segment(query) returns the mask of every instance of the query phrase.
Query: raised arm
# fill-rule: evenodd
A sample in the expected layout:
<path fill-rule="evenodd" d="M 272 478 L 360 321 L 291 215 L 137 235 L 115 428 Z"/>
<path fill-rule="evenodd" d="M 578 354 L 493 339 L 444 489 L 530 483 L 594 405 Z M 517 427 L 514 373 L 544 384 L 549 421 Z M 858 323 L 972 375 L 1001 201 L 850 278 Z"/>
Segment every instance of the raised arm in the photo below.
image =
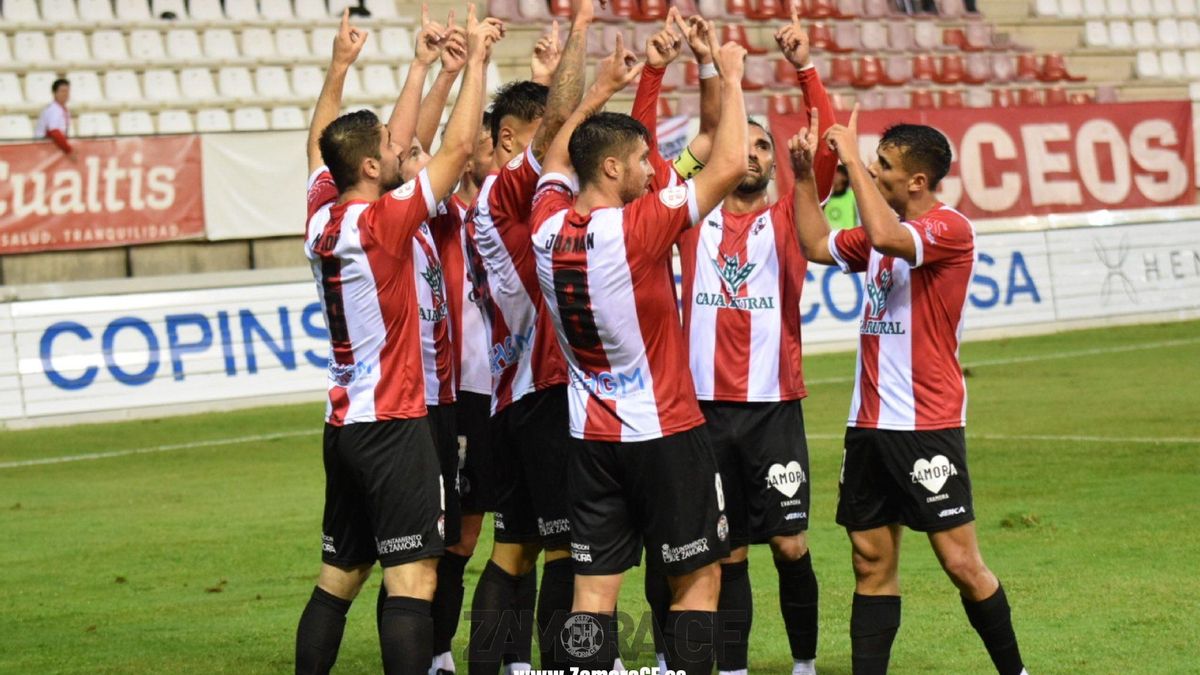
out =
<path fill-rule="evenodd" d="M 659 154 L 657 137 L 658 103 L 662 80 L 667 67 L 677 58 L 682 49 L 682 38 L 674 31 L 679 19 L 677 8 L 672 7 L 662 29 L 648 38 L 646 45 L 646 62 L 639 81 L 631 113 L 632 117 L 643 124 L 649 133 L 650 161 L 654 169 L 654 179 L 650 188 L 657 190 L 668 186 L 673 171 L 670 164 Z"/>
<path fill-rule="evenodd" d="M 712 137 L 721 117 L 721 81 L 717 73 L 712 46 L 715 42 L 715 25 L 701 16 L 690 16 L 685 22 L 681 19 L 676 23 L 683 32 L 700 70 L 700 129 L 698 135 L 689 143 L 688 150 L 694 160 L 702 166 L 708 161 L 712 147 Z"/>
<path fill-rule="evenodd" d="M 798 16 L 797 9 L 793 6 L 791 22 L 776 31 L 775 38 L 783 55 L 796 69 L 798 82 L 804 98 L 806 111 L 816 108 L 819 112 L 821 126 L 818 130 L 819 137 L 837 121 L 832 104 L 811 59 L 808 34 Z M 817 186 L 819 199 L 823 201 L 831 192 L 834 175 L 838 161 L 836 153 L 826 144 L 819 144 L 813 162 L 813 171 Z"/>
<path fill-rule="evenodd" d="M 406 79 L 388 122 L 388 127 L 393 143 L 397 144 L 407 154 L 416 131 L 424 86 L 431 67 L 439 58 L 446 41 L 446 29 L 429 18 L 428 4 L 423 4 L 421 14 L 421 27 L 416 38 L 415 58 L 410 64 Z"/>
<path fill-rule="evenodd" d="M 572 0 L 572 25 L 562 56 L 550 85 L 545 113 L 530 145 L 534 157 L 541 163 L 548 148 L 567 119 L 578 106 L 582 97 L 585 76 L 584 68 L 587 34 L 594 17 L 593 0 Z"/>
<path fill-rule="evenodd" d="M 446 38 L 440 55 L 441 61 L 441 69 L 429 91 L 421 101 L 416 127 L 416 138 L 427 152 L 431 147 L 441 119 L 441 115 L 454 83 L 466 62 L 466 32 L 460 27 L 455 25 L 454 11 L 450 10 L 447 21 Z"/>
<path fill-rule="evenodd" d="M 349 25 L 349 9 L 343 11 L 340 25 L 334 40 L 331 62 L 310 123 L 307 146 L 307 155 L 310 174 L 324 164 L 320 151 L 319 144 L 320 137 L 325 128 L 336 119 L 340 113 L 343 89 L 347 72 L 358 56 L 368 36 L 368 31 Z"/>
<path fill-rule="evenodd" d="M 745 48 L 730 41 L 718 49 L 716 56 L 722 87 L 721 118 L 715 131 L 711 155 L 705 167 L 694 178 L 696 199 L 699 213 L 706 214 L 713 210 L 737 184 L 747 172 L 747 130 L 745 106 L 741 84 L 744 71 Z"/>
<path fill-rule="evenodd" d="M 463 168 L 475 149 L 481 123 L 485 93 L 485 74 L 492 46 L 503 37 L 504 27 L 498 19 L 488 18 L 481 21 L 476 20 L 474 4 L 469 4 L 467 23 L 467 59 L 461 88 L 442 138 L 442 144 L 439 150 L 431 159 L 426 168 L 435 200 L 440 201 L 448 196 L 460 179 Z"/>
<path fill-rule="evenodd" d="M 899 218 L 880 192 L 862 159 L 858 148 L 857 129 L 857 103 L 851 114 L 848 125 L 833 125 L 824 135 L 825 141 L 834 148 L 842 162 L 847 168 L 862 224 L 873 248 L 885 255 L 900 257 L 912 264 L 916 261 L 916 245 L 910 233 L 901 223 Z"/>
<path fill-rule="evenodd" d="M 550 32 L 538 40 L 531 55 L 531 80 L 539 84 L 550 86 L 555 72 L 561 59 L 562 53 L 559 36 L 559 25 L 556 18 L 552 23 Z"/>
<path fill-rule="evenodd" d="M 554 173 L 573 175 L 568 149 L 570 139 L 576 128 L 592 115 L 600 111 L 612 96 L 626 87 L 643 72 L 644 63 L 638 63 L 634 53 L 625 48 L 622 36 L 618 33 L 615 42 L 614 51 L 598 63 L 596 79 L 586 93 L 581 102 L 563 124 L 554 138 L 543 159 L 543 175 Z"/>
<path fill-rule="evenodd" d="M 829 265 L 835 262 L 828 249 L 828 240 L 830 229 L 820 204 L 819 192 L 814 173 L 814 155 L 818 152 L 820 115 L 819 110 L 814 107 L 810 112 L 810 124 L 787 142 L 794 176 L 794 219 L 798 237 L 805 256 L 809 261 Z"/>

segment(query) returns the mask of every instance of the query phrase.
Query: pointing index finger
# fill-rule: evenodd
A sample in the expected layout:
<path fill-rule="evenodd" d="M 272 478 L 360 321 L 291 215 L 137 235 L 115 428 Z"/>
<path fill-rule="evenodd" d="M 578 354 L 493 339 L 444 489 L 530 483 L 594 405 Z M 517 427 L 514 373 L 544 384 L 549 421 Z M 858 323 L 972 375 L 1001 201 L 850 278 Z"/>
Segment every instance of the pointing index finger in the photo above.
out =
<path fill-rule="evenodd" d="M 847 127 L 852 133 L 856 133 L 857 129 L 857 118 L 860 104 L 856 103 L 853 108 L 851 113 Z"/>

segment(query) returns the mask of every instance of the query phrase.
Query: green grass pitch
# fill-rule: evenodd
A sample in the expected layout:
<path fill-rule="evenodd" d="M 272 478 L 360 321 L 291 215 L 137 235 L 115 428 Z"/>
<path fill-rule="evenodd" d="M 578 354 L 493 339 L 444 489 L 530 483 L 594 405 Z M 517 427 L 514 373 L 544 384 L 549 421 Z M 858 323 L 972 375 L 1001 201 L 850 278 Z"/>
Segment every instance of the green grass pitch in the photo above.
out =
<path fill-rule="evenodd" d="M 322 405 L 314 404 L 135 422 L 0 433 L 0 673 L 283 673 L 291 670 L 294 629 L 318 570 L 322 476 L 319 433 Z M 1032 673 L 1200 673 L 1200 540 L 1195 533 L 1200 499 L 1200 322 L 1184 322 L 965 344 L 962 351 L 970 395 L 968 442 L 984 558 L 1006 585 L 1022 650 Z M 853 354 L 810 355 L 805 363 L 811 393 L 806 405 L 814 502 L 810 538 L 821 590 L 820 672 L 850 673 L 848 617 L 853 586 L 848 541 L 833 521 L 842 432 L 849 399 Z M 903 547 L 904 620 L 893 651 L 892 668 L 899 673 L 987 673 L 991 665 L 923 536 L 909 531 Z M 756 606 L 750 665 L 758 673 L 790 673 L 790 657 L 778 610 L 769 550 L 759 546 L 750 553 Z M 336 673 L 379 672 L 373 610 L 376 576 L 351 613 Z M 19 461 L 170 446 L 172 450 L 60 463 L 16 466 Z M 641 570 L 628 573 L 620 609 L 636 614 L 643 612 Z M 491 544 L 486 535 L 468 569 L 467 603 Z M 461 627 L 454 648 L 461 667 L 467 630 Z M 648 665 L 653 657 L 645 654 L 627 665 Z"/>

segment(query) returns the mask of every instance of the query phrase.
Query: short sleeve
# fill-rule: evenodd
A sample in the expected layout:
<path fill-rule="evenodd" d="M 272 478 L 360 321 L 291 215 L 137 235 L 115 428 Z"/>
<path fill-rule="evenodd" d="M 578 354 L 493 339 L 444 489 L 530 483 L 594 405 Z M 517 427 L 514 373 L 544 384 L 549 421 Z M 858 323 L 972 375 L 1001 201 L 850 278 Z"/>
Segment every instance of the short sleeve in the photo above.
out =
<path fill-rule="evenodd" d="M 490 206 L 493 220 L 501 230 L 507 224 L 528 222 L 531 211 L 533 196 L 538 184 L 541 168 L 530 147 L 522 154 L 514 158 L 502 168 L 490 193 Z"/>
<path fill-rule="evenodd" d="M 689 180 L 684 183 L 649 193 L 624 207 L 624 220 L 627 238 L 638 244 L 640 249 L 656 259 L 667 253 L 680 234 L 700 221 L 702 215 L 699 211 L 695 191 L 694 181 Z"/>
<path fill-rule="evenodd" d="M 307 189 L 307 216 L 309 220 L 322 207 L 338 198 L 338 190 L 327 167 L 323 166 L 315 170 L 309 177 Z"/>
<path fill-rule="evenodd" d="M 67 127 L 67 122 L 65 113 L 62 107 L 57 105 L 52 105 L 48 106 L 45 112 L 45 123 L 46 131 L 55 130 L 66 131 Z"/>
<path fill-rule="evenodd" d="M 913 237 L 916 251 L 914 266 L 931 265 L 959 259 L 969 259 L 973 257 L 974 241 L 974 232 L 969 220 L 956 212 L 945 209 L 939 209 L 915 221 L 907 221 L 903 223 Z"/>
<path fill-rule="evenodd" d="M 558 213 L 571 208 L 573 204 L 574 194 L 573 181 L 567 175 L 556 173 L 551 173 L 544 176 L 539 180 L 532 204 L 532 211 L 530 221 L 532 232 L 536 233 L 542 224 Z"/>
<path fill-rule="evenodd" d="M 387 193 L 370 205 L 364 215 L 363 226 L 369 229 L 371 238 L 392 254 L 399 255 L 411 246 L 411 238 L 422 223 L 437 217 L 438 205 L 434 199 L 427 172 L 423 168 L 416 178 Z"/>
<path fill-rule="evenodd" d="M 831 255 L 843 272 L 848 273 L 865 271 L 868 267 L 872 250 L 872 246 L 864 228 L 857 227 L 847 230 L 839 230 L 831 233 L 828 239 L 828 247 Z"/>

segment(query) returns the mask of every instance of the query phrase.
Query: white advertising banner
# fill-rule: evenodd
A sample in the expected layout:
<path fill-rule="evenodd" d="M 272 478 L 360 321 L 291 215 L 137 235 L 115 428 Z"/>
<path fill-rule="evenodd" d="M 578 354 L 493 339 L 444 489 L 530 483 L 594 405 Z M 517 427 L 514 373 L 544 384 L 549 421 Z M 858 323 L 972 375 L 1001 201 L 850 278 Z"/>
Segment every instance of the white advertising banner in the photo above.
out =
<path fill-rule="evenodd" d="M 122 417 L 132 409 L 177 405 L 252 405 L 270 396 L 301 395 L 320 401 L 325 395 L 328 341 L 314 285 L 309 281 L 247 286 L 0 303 L 0 423 L 16 420 L 52 421 L 56 416 L 109 412 Z M 1200 222 L 1189 220 L 1166 224 L 1127 225 L 1032 232 L 978 235 L 978 261 L 968 297 L 965 334 L 1052 327 L 1068 321 L 1177 314 L 1200 311 Z M 808 347 L 854 344 L 863 301 L 862 275 L 844 275 L 836 268 L 810 264 L 801 304 L 804 341 Z"/>

